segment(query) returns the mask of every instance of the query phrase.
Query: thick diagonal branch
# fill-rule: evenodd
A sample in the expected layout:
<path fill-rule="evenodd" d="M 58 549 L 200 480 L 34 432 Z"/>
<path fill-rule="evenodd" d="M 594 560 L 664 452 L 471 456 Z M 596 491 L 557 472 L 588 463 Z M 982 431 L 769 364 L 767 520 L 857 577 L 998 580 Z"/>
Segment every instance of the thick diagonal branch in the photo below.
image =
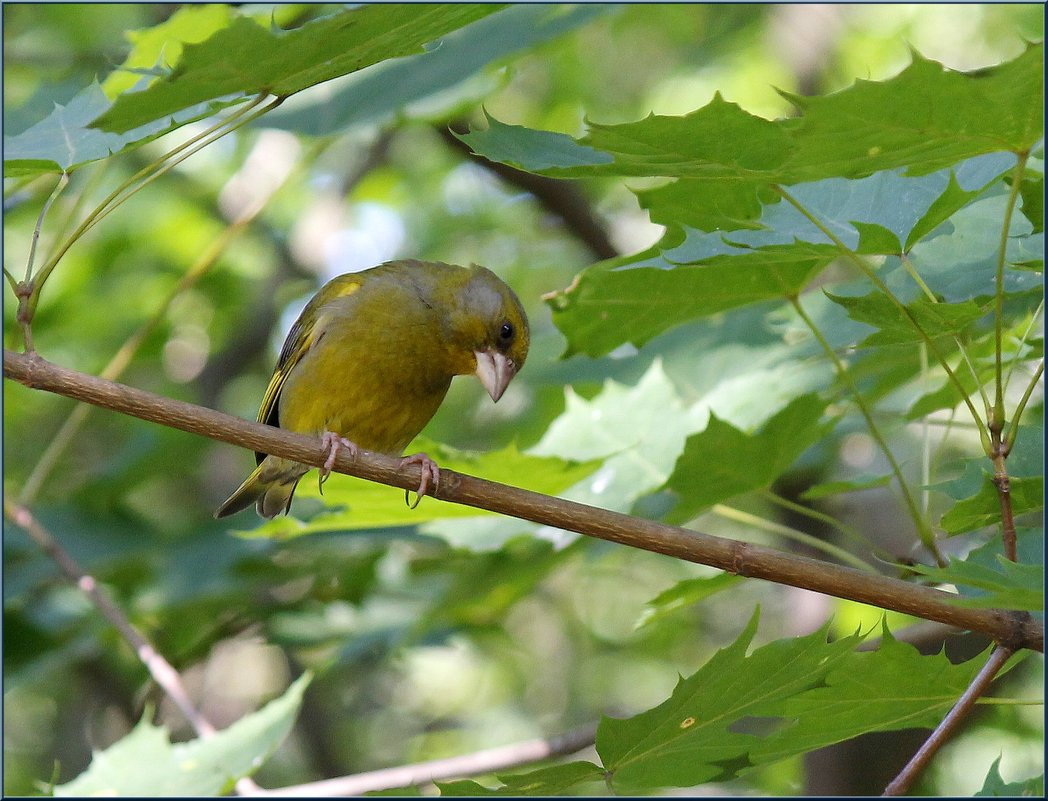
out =
<path fill-rule="evenodd" d="M 440 485 L 434 496 L 443 500 L 479 508 L 714 567 L 748 577 L 760 578 L 889 609 L 987 634 L 1005 646 L 1043 651 L 1043 626 L 1026 613 L 959 607 L 950 601 L 956 596 L 934 589 L 760 546 L 707 535 L 473 477 L 442 469 Z M 329 455 L 318 439 L 285 431 L 62 368 L 35 356 L 4 350 L 4 375 L 28 386 L 43 389 L 174 428 L 318 467 Z M 336 471 L 404 489 L 416 489 L 420 482 L 420 469 L 413 464 L 401 469 L 399 458 L 365 452 L 355 458 L 341 453 L 335 464 Z"/>

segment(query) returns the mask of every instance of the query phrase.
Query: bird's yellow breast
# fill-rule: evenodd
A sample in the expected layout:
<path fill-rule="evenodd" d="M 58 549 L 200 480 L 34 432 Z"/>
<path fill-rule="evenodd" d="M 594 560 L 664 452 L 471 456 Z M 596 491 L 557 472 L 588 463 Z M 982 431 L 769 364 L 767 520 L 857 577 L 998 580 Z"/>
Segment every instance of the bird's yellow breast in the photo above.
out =
<path fill-rule="evenodd" d="M 349 439 L 364 449 L 398 455 L 434 415 L 448 390 L 453 372 L 447 368 L 445 350 L 436 335 L 439 330 L 434 310 L 416 303 L 408 304 L 399 296 L 404 290 L 396 286 L 373 288 L 362 303 L 359 292 L 336 298 L 319 313 L 311 347 L 287 377 L 279 398 L 279 426 L 310 435 L 331 431 Z"/>

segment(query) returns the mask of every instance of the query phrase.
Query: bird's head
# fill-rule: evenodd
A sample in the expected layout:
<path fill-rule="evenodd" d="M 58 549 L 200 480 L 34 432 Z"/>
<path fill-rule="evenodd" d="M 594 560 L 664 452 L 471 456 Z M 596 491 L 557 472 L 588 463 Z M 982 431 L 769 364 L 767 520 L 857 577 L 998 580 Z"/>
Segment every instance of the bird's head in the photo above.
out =
<path fill-rule="evenodd" d="M 473 264 L 469 269 L 469 275 L 458 294 L 458 302 L 454 304 L 450 322 L 458 345 L 467 361 L 458 372 L 475 374 L 493 400 L 497 402 L 515 375 L 522 367 L 527 356 L 530 342 L 529 326 L 525 311 L 512 289 L 488 269 Z"/>

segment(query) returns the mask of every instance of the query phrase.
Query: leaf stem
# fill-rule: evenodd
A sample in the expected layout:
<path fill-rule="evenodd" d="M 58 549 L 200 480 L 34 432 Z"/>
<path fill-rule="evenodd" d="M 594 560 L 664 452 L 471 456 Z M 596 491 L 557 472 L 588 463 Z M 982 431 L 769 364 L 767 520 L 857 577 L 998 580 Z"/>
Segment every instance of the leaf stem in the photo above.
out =
<path fill-rule="evenodd" d="M 69 180 L 69 172 L 63 171 L 53 190 L 44 204 L 37 219 L 32 236 L 26 269 L 25 282 L 29 283 L 33 277 L 32 271 L 39 239 L 45 217 L 54 202 L 68 184 Z"/>
<path fill-rule="evenodd" d="M 36 278 L 31 305 L 35 308 L 41 288 L 54 268 L 72 245 L 100 220 L 151 181 L 207 145 L 276 106 L 272 104 L 252 115 L 246 116 L 265 99 L 266 95 L 260 95 L 251 102 L 239 108 L 232 114 L 223 118 L 201 133 L 174 148 L 144 167 L 113 190 L 85 219 L 62 244 L 48 260 Z M 180 158 L 174 159 L 180 153 L 184 154 Z"/>
<path fill-rule="evenodd" d="M 1044 299 L 1042 298 L 1037 307 L 1019 341 L 1016 350 L 1016 358 L 1012 359 L 1009 364 L 1009 369 L 1004 381 L 1004 392 L 1006 393 L 1012 377 L 1018 364 L 1020 363 L 1021 359 L 1022 350 L 1025 345 L 1044 309 Z"/>
<path fill-rule="evenodd" d="M 811 331 L 833 364 L 840 380 L 846 385 L 867 425 L 871 435 L 885 456 L 900 488 L 907 509 L 922 542 L 932 554 L 940 567 L 944 567 L 946 563 L 935 541 L 935 537 L 917 506 L 903 476 L 901 468 L 888 446 L 874 420 L 871 412 L 847 368 L 815 323 L 805 310 L 796 295 L 791 295 L 789 299 L 795 310 Z"/>
<path fill-rule="evenodd" d="M 1043 374 L 1044 366 L 1044 361 L 1042 357 L 1021 399 L 1017 406 L 1012 420 L 1008 428 L 1004 444 L 1004 454 L 1006 457 L 1010 453 L 1015 441 L 1018 429 L 1018 424 L 1033 391 L 1039 382 Z"/>
<path fill-rule="evenodd" d="M 36 282 L 32 272 L 38 244 L 44 220 L 52 205 L 69 181 L 69 173 L 64 171 L 42 207 L 35 224 L 27 260 L 25 277 L 22 282 L 13 281 L 13 276 L 5 268 L 5 272 L 13 282 L 13 290 L 18 302 L 16 317 L 18 323 L 22 330 L 25 352 L 32 352 L 34 348 L 31 325 L 34 313 L 34 306 L 32 299 Z"/>
<path fill-rule="evenodd" d="M 194 285 L 209 271 L 229 245 L 254 218 L 258 215 L 281 186 L 277 185 L 270 188 L 269 194 L 256 200 L 223 230 L 172 288 L 150 317 L 136 329 L 113 356 L 99 375 L 103 378 L 114 381 L 123 373 L 149 335 L 162 321 L 171 305 L 181 294 Z M 59 458 L 78 431 L 92 408 L 89 404 L 78 404 L 65 420 L 34 467 L 19 495 L 20 502 L 27 505 L 33 500 Z M 284 178 L 284 182 L 292 175 L 290 171 Z"/>
<path fill-rule="evenodd" d="M 888 562 L 895 562 L 894 555 L 874 544 L 853 527 L 846 524 L 830 515 L 812 508 L 785 498 L 770 490 L 765 490 L 761 493 L 768 501 L 797 514 L 803 515 L 832 527 L 863 548 L 869 549 L 879 558 Z"/>
<path fill-rule="evenodd" d="M 900 253 L 900 260 L 904 268 L 921 290 L 926 297 L 933 303 L 938 303 L 939 299 L 929 287 L 917 271 L 911 260 L 906 253 Z"/>
<path fill-rule="evenodd" d="M 926 519 L 929 511 L 930 495 L 928 487 L 931 482 L 931 457 L 930 428 L 926 414 L 922 417 L 921 434 L 921 508 L 922 518 Z M 925 343 L 920 343 L 919 349 L 921 373 L 924 384 L 922 388 L 927 387 L 929 368 L 927 347 Z"/>
<path fill-rule="evenodd" d="M 867 277 L 907 318 L 945 370 L 948 376 L 960 393 L 978 427 L 981 441 L 986 455 L 992 454 L 992 446 L 987 429 L 960 381 L 940 350 L 909 309 L 894 295 L 883 281 L 859 255 L 845 245 L 835 234 L 779 184 L 771 184 L 772 189 L 795 208 L 812 223 L 837 246 L 841 253 L 860 269 Z"/>
<path fill-rule="evenodd" d="M 864 571 L 876 572 L 871 566 L 857 556 L 833 544 L 799 530 L 723 504 L 714 504 L 711 509 L 713 513 L 728 520 L 732 520 L 757 529 L 780 535 L 786 538 L 823 552 L 843 563 Z"/>
<path fill-rule="evenodd" d="M 994 323 L 995 329 L 995 399 L 992 418 L 988 421 L 991 430 L 1001 431 L 1005 423 L 1003 368 L 1003 356 L 1004 272 L 1006 260 L 1006 252 L 1013 215 L 1018 202 L 1023 174 L 1029 155 L 1028 150 L 1018 154 L 1018 160 L 1015 166 L 1009 194 L 1005 210 L 998 251 L 996 273 Z"/>
<path fill-rule="evenodd" d="M 986 419 L 990 419 L 992 412 L 991 403 L 981 380 L 968 352 L 958 335 L 954 333 L 953 338 L 958 348 L 959 353 L 970 371 L 984 404 Z M 941 301 L 931 291 L 920 276 L 908 255 L 904 253 L 901 257 L 901 261 L 904 267 L 922 289 L 931 302 L 937 304 Z M 928 343 L 921 343 L 926 348 Z"/>

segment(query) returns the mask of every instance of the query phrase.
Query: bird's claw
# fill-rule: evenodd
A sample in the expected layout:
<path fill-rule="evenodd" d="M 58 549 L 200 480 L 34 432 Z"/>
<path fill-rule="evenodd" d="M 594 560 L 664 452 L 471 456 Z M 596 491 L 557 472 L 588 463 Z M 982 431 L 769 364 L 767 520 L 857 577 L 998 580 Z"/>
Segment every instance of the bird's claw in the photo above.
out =
<path fill-rule="evenodd" d="M 335 464 L 338 453 L 341 448 L 345 448 L 349 455 L 355 458 L 358 452 L 358 446 L 353 442 L 330 431 L 325 431 L 321 437 L 322 445 L 330 449 L 327 459 L 319 471 L 318 487 L 321 494 L 323 494 L 323 486 L 329 477 Z"/>
<path fill-rule="evenodd" d="M 418 453 L 401 459 L 400 466 L 402 468 L 410 464 L 419 464 L 421 468 L 421 478 L 414 503 L 410 503 L 410 490 L 405 490 L 405 501 L 410 509 L 415 509 L 425 495 L 430 494 L 430 488 L 435 491 L 439 486 L 439 478 L 440 474 L 439 465 L 424 453 Z"/>

